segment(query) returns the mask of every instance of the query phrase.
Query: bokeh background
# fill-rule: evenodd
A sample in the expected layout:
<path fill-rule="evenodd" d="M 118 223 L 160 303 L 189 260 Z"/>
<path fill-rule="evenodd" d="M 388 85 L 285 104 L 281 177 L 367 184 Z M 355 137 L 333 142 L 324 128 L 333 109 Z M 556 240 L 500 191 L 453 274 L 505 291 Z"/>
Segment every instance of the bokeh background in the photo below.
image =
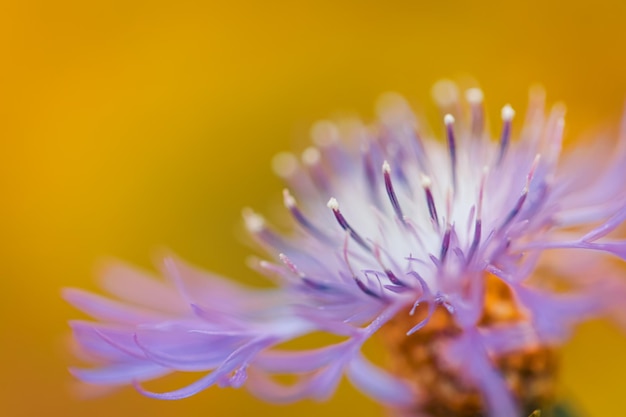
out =
<path fill-rule="evenodd" d="M 12 417 L 65 416 L 69 417 L 242 415 L 305 416 L 353 414 L 382 416 L 379 408 L 345 384 L 328 404 L 305 403 L 279 407 L 259 403 L 243 391 L 212 389 L 196 397 L 175 403 L 145 399 L 130 388 L 99 400 L 78 400 L 72 393 L 72 379 L 65 369 L 72 360 L 64 347 L 68 319 L 81 316 L 60 300 L 59 289 L 67 285 L 95 289 L 94 268 L 103 257 L 114 256 L 148 268 L 155 250 L 166 246 L 197 265 L 250 283 L 257 278 L 243 263 L 250 250 L 237 238 L 241 207 L 249 205 L 265 212 L 280 199 L 280 182 L 270 173 L 269 162 L 275 152 L 303 145 L 310 123 L 340 111 L 354 111 L 370 119 L 377 95 L 392 89 L 429 108 L 429 87 L 441 77 L 474 76 L 486 91 L 492 117 L 507 101 L 522 111 L 529 85 L 539 81 L 547 87 L 549 100 L 563 100 L 569 105 L 567 138 L 574 138 L 605 124 L 617 125 L 626 94 L 626 4 L 623 0 L 567 1 L 493 1 L 345 0 L 255 1 L 71 1 L 3 0 L 0 9 L 0 416 Z M 594 323 L 582 327 L 564 353 L 563 391 L 594 417 L 626 415 L 623 376 L 626 371 L 626 340 L 610 325 Z"/>

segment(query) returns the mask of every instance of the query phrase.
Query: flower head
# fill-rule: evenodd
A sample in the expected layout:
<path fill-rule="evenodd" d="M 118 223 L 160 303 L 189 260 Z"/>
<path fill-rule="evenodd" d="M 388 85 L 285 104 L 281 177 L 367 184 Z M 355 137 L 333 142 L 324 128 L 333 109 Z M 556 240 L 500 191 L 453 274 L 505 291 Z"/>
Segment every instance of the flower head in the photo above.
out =
<path fill-rule="evenodd" d="M 266 259 L 253 261 L 254 267 L 277 284 L 270 289 L 252 289 L 190 267 L 174 256 L 163 256 L 160 266 L 166 282 L 123 265 L 113 265 L 105 276 L 104 285 L 115 300 L 75 289 L 64 291 L 67 300 L 97 320 L 72 322 L 75 340 L 97 367 L 71 370 L 79 379 L 94 384 L 117 385 L 132 384 L 146 396 L 164 399 L 186 398 L 213 385 L 247 388 L 254 394 L 269 401 L 281 402 L 330 397 L 343 374 L 360 390 L 384 404 L 409 414 L 519 416 L 552 400 L 555 369 L 555 351 L 577 323 L 599 315 L 625 320 L 619 304 L 626 290 L 610 258 L 626 258 L 626 241 L 607 237 L 626 220 L 626 136 L 611 151 L 605 148 L 562 154 L 564 107 L 556 104 L 546 116 L 543 92 L 534 90 L 518 137 L 513 140 L 512 127 L 516 114 L 510 105 L 502 107 L 500 132 L 495 141 L 488 137 L 480 89 L 469 89 L 462 101 L 455 85 L 445 81 L 434 86 L 435 97 L 442 110 L 444 139 L 436 140 L 421 127 L 404 99 L 392 93 L 382 97 L 378 122 L 368 126 L 357 121 L 319 122 L 311 129 L 314 145 L 303 152 L 301 160 L 288 153 L 276 155 L 273 166 L 289 187 L 283 191 L 284 205 L 295 223 L 290 235 L 278 234 L 258 213 L 244 209 L 245 226 L 266 253 Z M 197 382 L 168 393 L 148 392 L 141 383 L 175 371 L 202 372 Z M 287 350 L 279 345 L 317 331 L 340 335 L 344 341 L 317 349 Z M 362 345 L 375 333 L 381 333 L 392 357 L 388 369 L 373 365 L 361 352 Z M 279 374 L 294 374 L 297 382 L 284 386 L 272 377 Z"/>

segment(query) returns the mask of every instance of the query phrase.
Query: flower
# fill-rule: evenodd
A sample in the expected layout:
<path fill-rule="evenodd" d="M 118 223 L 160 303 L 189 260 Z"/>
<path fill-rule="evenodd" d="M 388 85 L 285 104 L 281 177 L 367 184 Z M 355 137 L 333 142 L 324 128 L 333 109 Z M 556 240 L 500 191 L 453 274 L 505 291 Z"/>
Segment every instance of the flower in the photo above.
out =
<path fill-rule="evenodd" d="M 122 264 L 111 265 L 103 280 L 106 289 L 115 300 L 78 289 L 66 289 L 64 298 L 97 321 L 72 321 L 75 341 L 95 367 L 72 369 L 72 373 L 84 382 L 108 385 L 132 384 L 146 396 L 171 400 L 191 396 L 213 385 L 248 388 L 254 395 L 278 403 L 308 398 L 325 399 L 332 394 L 343 374 L 362 392 L 406 415 L 479 415 L 515 417 L 547 405 L 553 398 L 557 348 L 565 342 L 575 324 L 593 317 L 607 316 L 626 323 L 626 316 L 620 306 L 626 291 L 613 258 L 626 259 L 626 240 L 608 237 L 626 220 L 626 133 L 614 148 L 594 146 L 562 152 L 565 107 L 556 104 L 546 117 L 543 92 L 534 89 L 518 138 L 512 140 L 513 108 L 507 104 L 502 110 L 501 132 L 496 141 L 487 136 L 482 91 L 472 87 L 462 101 L 455 85 L 443 80 L 433 90 L 443 114 L 444 141 L 437 141 L 422 128 L 406 101 L 395 93 L 384 96 L 378 108 L 379 120 L 369 127 L 355 120 L 316 123 L 311 132 L 316 146 L 304 150 L 301 161 L 291 154 L 278 154 L 274 161 L 275 171 L 288 183 L 282 197 L 295 226 L 291 235 L 279 234 L 257 213 L 244 209 L 244 222 L 251 235 L 263 249 L 268 259 L 254 261 L 252 266 L 277 284 L 270 289 L 253 289 L 196 269 L 169 254 L 160 260 L 165 282 Z M 196 382 L 172 392 L 156 393 L 145 390 L 141 383 L 177 371 L 205 373 Z M 280 345 L 319 330 L 343 337 L 341 342 L 315 349 L 289 350 Z M 362 345 L 375 333 L 380 333 L 392 357 L 388 369 L 372 364 L 361 352 Z M 273 376 L 295 374 L 297 382 L 283 386 Z"/>

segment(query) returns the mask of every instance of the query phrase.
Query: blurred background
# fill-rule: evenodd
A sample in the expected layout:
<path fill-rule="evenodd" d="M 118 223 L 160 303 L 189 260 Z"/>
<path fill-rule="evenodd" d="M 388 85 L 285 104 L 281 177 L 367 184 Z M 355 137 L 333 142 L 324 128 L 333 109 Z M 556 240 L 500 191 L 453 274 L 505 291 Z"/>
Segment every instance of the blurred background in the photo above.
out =
<path fill-rule="evenodd" d="M 79 400 L 72 393 L 72 380 L 65 367 L 73 362 L 64 345 L 68 319 L 82 316 L 62 301 L 58 290 L 66 285 L 96 289 L 94 268 L 103 257 L 118 257 L 149 269 L 154 251 L 165 246 L 201 267 L 250 283 L 258 279 L 243 263 L 250 251 L 237 236 L 241 207 L 250 206 L 267 212 L 280 197 L 281 184 L 270 172 L 270 159 L 277 151 L 302 147 L 312 121 L 349 110 L 371 119 L 375 99 L 384 91 L 395 90 L 431 109 L 429 89 L 441 77 L 475 76 L 485 91 L 492 118 L 507 101 L 520 111 L 525 107 L 528 86 L 538 81 L 546 85 L 549 101 L 562 100 L 569 106 L 567 136 L 571 140 L 604 125 L 617 125 L 626 94 L 626 4 L 623 0 L 486 2 L 391 0 L 239 1 L 56 1 L 4 0 L 0 5 L 0 347 L 0 415 L 4 417 L 75 416 L 147 416 L 246 415 L 302 416 L 337 415 L 345 410 L 361 415 L 381 416 L 384 412 L 345 384 L 328 404 L 304 403 L 280 407 L 259 403 L 243 391 L 212 389 L 185 401 L 165 402 L 147 399 L 128 388 L 103 399 Z M 626 339 L 608 324 L 594 323 L 582 327 L 564 353 L 563 391 L 592 417 L 626 415 L 622 376 L 626 371 Z"/>

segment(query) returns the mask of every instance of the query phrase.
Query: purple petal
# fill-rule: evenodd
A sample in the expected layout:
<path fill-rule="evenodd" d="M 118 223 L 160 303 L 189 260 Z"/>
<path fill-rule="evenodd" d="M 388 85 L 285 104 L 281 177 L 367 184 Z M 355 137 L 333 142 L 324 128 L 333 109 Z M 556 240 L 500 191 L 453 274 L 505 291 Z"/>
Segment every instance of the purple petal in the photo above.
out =
<path fill-rule="evenodd" d="M 250 368 L 249 373 L 249 377 L 245 387 L 255 396 L 269 402 L 281 404 L 282 403 L 290 403 L 301 400 L 305 398 L 310 398 L 313 390 L 310 378 L 302 378 L 296 383 L 289 385 L 276 382 L 266 373 L 257 369 Z"/>
<path fill-rule="evenodd" d="M 519 417 L 519 411 L 516 406 L 514 399 L 501 374 L 495 370 L 483 346 L 478 333 L 472 329 L 466 329 L 459 337 L 451 341 L 444 353 L 447 361 L 455 368 L 460 376 L 469 380 L 474 384 L 478 386 L 486 401 L 489 416 L 498 417 Z"/>
<path fill-rule="evenodd" d="M 310 382 L 311 384 L 311 396 L 318 401 L 325 401 L 335 392 L 343 373 L 346 364 L 344 358 L 338 358 L 326 367 L 314 374 Z"/>
<path fill-rule="evenodd" d="M 485 346 L 486 350 L 495 355 L 500 355 L 523 350 L 535 347 L 540 344 L 541 340 L 537 335 L 534 327 L 529 323 L 524 323 L 501 326 L 493 328 L 481 329 L 481 338 Z"/>
<path fill-rule="evenodd" d="M 533 325 L 536 333 L 544 342 L 553 343 L 561 343 L 569 337 L 574 324 L 587 320 L 599 314 L 602 310 L 601 300 L 596 290 L 583 293 L 557 295 L 528 288 L 519 285 L 515 291 L 516 296 L 524 307 L 531 311 Z"/>
<path fill-rule="evenodd" d="M 101 274 L 102 287 L 117 298 L 135 305 L 147 308 L 156 311 L 164 311 L 171 314 L 181 315 L 187 311 L 187 305 L 177 292 L 173 286 L 150 274 L 134 267 L 118 261 L 112 261 L 104 265 Z"/>
<path fill-rule="evenodd" d="M 132 362 L 118 363 L 95 369 L 90 369 L 70 368 L 71 374 L 84 382 L 96 384 L 115 385 L 129 384 L 133 381 L 142 381 L 157 378 L 172 372 L 171 370 L 149 362 Z"/>
<path fill-rule="evenodd" d="M 193 372 L 206 371 L 216 368 L 249 339 L 238 337 L 230 337 L 222 339 L 196 336 L 196 340 L 189 340 L 186 342 L 166 345 L 149 341 L 149 334 L 142 337 L 138 334 L 134 334 L 134 342 L 148 359 L 162 366 L 184 371 L 189 371 Z M 178 337 L 173 333 L 167 333 L 165 336 L 174 340 Z M 186 334 L 187 338 L 192 335 Z"/>
<path fill-rule="evenodd" d="M 608 220 L 605 223 L 591 231 L 581 238 L 581 240 L 587 242 L 591 242 L 596 240 L 605 236 L 614 230 L 622 224 L 626 219 L 626 207 L 624 207 L 616 213 Z"/>
<path fill-rule="evenodd" d="M 164 393 L 157 393 L 148 391 L 143 388 L 134 380 L 133 383 L 134 387 L 142 394 L 152 398 L 168 400 L 173 400 L 182 399 L 194 395 L 216 383 L 223 377 L 241 367 L 245 367 L 252 357 L 253 357 L 261 350 L 276 342 L 274 340 L 266 339 L 262 339 L 248 343 L 235 351 L 214 371 L 206 375 L 200 379 L 189 385 L 180 389 Z"/>
<path fill-rule="evenodd" d="M 64 299 L 77 308 L 98 320 L 124 324 L 151 323 L 159 321 L 165 318 L 163 314 L 137 307 L 133 307 L 83 290 L 71 288 L 66 288 L 61 291 Z"/>
<path fill-rule="evenodd" d="M 136 358 L 145 359 L 145 355 L 136 347 L 132 338 L 132 332 L 126 328 L 114 327 L 114 326 L 82 321 L 71 321 L 70 325 L 72 329 L 74 337 L 79 346 L 89 354 L 104 359 L 112 361 L 126 361 L 132 358 Z"/>
<path fill-rule="evenodd" d="M 347 369 L 347 374 L 348 378 L 356 388 L 376 401 L 396 407 L 403 407 L 413 405 L 419 401 L 419 397 L 407 384 L 372 364 L 359 354 L 351 360 Z"/>
<path fill-rule="evenodd" d="M 188 305 L 195 305 L 207 310 L 219 311 L 226 315 L 240 316 L 246 313 L 254 313 L 284 304 L 280 298 L 283 294 L 275 290 L 257 290 L 249 289 L 232 281 L 220 277 L 216 275 L 204 272 L 192 267 L 173 256 L 169 256 L 163 259 L 164 274 L 171 280 L 186 301 Z"/>
<path fill-rule="evenodd" d="M 343 352 L 351 347 L 347 342 L 307 351 L 283 351 L 269 350 L 261 353 L 254 361 L 254 366 L 274 373 L 301 373 L 314 371 L 326 365 L 337 358 L 341 356 Z"/>

